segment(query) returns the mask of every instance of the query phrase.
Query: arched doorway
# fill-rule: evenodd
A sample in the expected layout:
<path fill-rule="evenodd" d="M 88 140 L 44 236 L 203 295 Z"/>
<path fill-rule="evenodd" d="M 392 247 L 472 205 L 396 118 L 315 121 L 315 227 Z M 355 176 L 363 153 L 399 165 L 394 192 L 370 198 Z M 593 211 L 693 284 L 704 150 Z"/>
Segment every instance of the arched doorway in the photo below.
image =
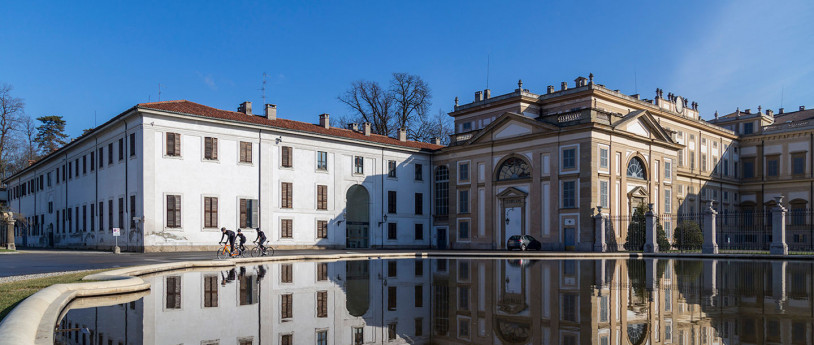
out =
<path fill-rule="evenodd" d="M 347 282 L 346 289 L 346 308 L 351 316 L 361 317 L 368 311 L 370 302 L 370 261 L 362 261 L 348 261 L 346 264 L 346 276 Z"/>
<path fill-rule="evenodd" d="M 346 196 L 346 248 L 369 248 L 369 242 L 370 197 L 366 188 L 360 185 L 354 185 L 348 189 Z"/>

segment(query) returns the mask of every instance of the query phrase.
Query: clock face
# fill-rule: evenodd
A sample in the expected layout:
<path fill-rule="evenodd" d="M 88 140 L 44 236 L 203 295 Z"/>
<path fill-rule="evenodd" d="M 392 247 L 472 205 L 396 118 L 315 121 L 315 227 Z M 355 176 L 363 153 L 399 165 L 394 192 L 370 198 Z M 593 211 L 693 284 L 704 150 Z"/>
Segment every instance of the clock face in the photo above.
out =
<path fill-rule="evenodd" d="M 682 97 L 678 96 L 676 99 L 676 112 L 681 113 L 683 113 L 684 108 L 683 105 L 684 101 Z"/>

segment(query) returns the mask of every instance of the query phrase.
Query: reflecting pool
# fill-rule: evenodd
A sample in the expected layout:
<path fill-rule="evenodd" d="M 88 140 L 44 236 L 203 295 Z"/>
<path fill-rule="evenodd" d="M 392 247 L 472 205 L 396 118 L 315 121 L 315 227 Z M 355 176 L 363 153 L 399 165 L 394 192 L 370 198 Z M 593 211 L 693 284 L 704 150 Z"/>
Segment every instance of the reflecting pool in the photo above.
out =
<path fill-rule="evenodd" d="M 189 344 L 202 345 L 225 344 L 556 344 L 814 344 L 814 307 L 812 296 L 814 264 L 803 262 L 765 262 L 694 260 L 556 260 L 400 259 L 321 262 L 276 263 L 225 270 L 195 270 L 144 277 L 153 285 L 149 293 L 126 301 L 111 299 L 77 300 L 58 324 L 54 343 L 85 345 Z"/>

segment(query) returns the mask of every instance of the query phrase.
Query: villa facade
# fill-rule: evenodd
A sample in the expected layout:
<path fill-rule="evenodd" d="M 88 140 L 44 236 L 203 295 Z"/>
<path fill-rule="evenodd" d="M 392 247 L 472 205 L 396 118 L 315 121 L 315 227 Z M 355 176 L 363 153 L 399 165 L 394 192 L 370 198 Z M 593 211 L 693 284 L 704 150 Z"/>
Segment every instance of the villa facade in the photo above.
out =
<path fill-rule="evenodd" d="M 184 100 L 139 104 L 5 180 L 9 190 L 9 206 L 17 215 L 17 245 L 108 249 L 118 242 L 125 250 L 144 251 L 211 249 L 220 237 L 219 228 L 242 229 L 254 239 L 254 228 L 263 228 L 274 246 L 294 248 L 366 248 L 377 247 L 477 249 L 502 249 L 511 235 L 529 234 L 541 241 L 544 250 L 592 250 L 596 247 L 595 216 L 600 211 L 609 218 L 605 247 L 622 250 L 628 230 L 623 221 L 637 206 L 652 204 L 669 238 L 676 224 L 675 215 L 701 213 L 708 201 L 713 201 L 722 225 L 731 227 L 727 240 L 742 228 L 727 221 L 735 214 L 764 214 L 776 205 L 777 196 L 791 213 L 789 242 L 811 246 L 814 230 L 809 203 L 814 190 L 814 113 L 802 107 L 795 112 L 739 111 L 707 121 L 701 118 L 696 103 L 658 89 L 653 99 L 624 94 L 593 82 L 593 76 L 535 94 L 519 85 L 516 91 L 493 97 L 490 90 L 476 92 L 474 102 L 454 105 L 455 131 L 448 146 L 407 140 L 404 130 L 395 138 L 371 134 L 370 124 L 334 129 L 327 114 L 320 115 L 318 124 L 279 119 L 272 104 L 260 115 L 253 114 L 247 101 L 236 111 L 220 110 Z M 120 228 L 122 236 L 115 240 L 112 229 Z"/>

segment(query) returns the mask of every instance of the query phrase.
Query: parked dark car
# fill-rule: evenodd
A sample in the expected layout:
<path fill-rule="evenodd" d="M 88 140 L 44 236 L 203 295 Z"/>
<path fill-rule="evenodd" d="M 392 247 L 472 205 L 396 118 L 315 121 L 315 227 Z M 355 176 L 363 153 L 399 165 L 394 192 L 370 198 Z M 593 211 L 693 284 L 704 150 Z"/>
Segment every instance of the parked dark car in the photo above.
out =
<path fill-rule="evenodd" d="M 515 235 L 508 238 L 506 246 L 508 250 L 518 249 L 524 251 L 529 249 L 540 250 L 541 248 L 541 243 L 529 235 Z"/>

